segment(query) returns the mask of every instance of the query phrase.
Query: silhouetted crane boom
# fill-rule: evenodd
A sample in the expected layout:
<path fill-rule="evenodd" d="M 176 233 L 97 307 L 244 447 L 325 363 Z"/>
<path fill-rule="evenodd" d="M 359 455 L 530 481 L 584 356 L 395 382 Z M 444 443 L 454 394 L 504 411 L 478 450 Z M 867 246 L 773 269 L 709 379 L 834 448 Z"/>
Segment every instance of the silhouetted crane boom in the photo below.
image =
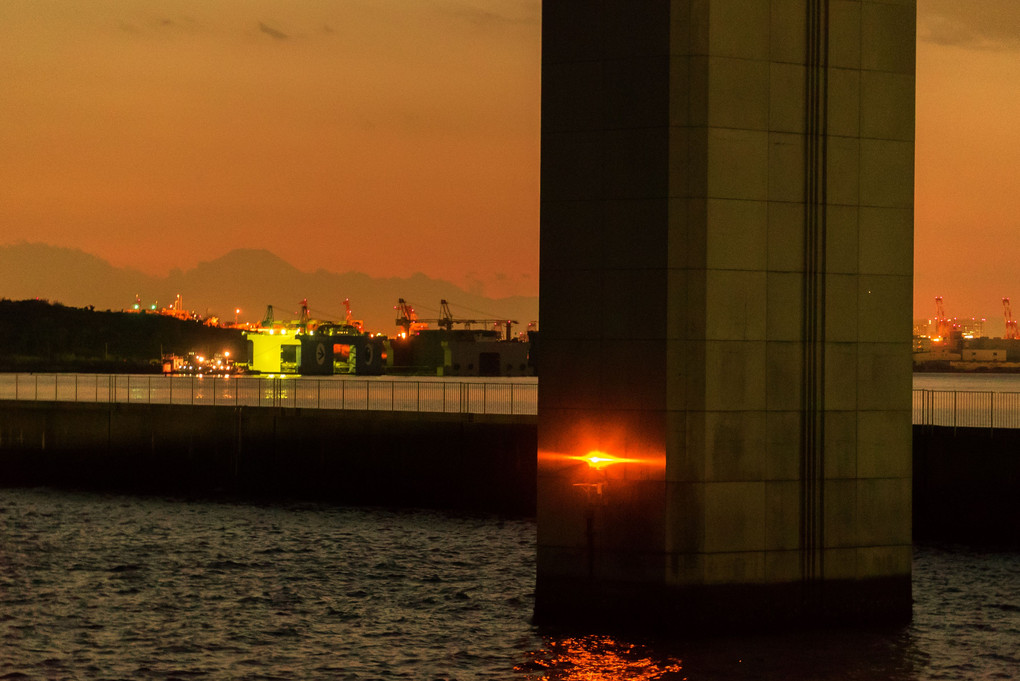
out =
<path fill-rule="evenodd" d="M 420 328 L 428 324 L 435 324 L 440 328 L 448 331 L 453 329 L 454 324 L 461 324 L 467 329 L 471 329 L 472 325 L 480 324 L 505 329 L 505 339 L 510 340 L 512 336 L 512 326 L 518 324 L 517 320 L 495 319 L 477 319 L 455 318 L 452 313 L 447 300 L 441 298 L 440 305 L 440 317 L 432 319 L 417 318 L 413 308 L 401 297 L 396 307 L 400 314 L 395 323 L 404 329 L 405 334 L 411 333 L 413 325 L 421 325 Z"/>

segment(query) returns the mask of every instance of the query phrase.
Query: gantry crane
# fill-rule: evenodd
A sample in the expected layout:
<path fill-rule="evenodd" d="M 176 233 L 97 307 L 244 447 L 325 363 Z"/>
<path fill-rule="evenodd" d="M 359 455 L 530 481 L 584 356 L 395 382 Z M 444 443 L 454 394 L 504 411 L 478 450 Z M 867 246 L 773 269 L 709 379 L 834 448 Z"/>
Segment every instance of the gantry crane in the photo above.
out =
<path fill-rule="evenodd" d="M 345 324 L 356 329 L 359 332 L 363 332 L 364 324 L 362 320 L 357 320 L 353 318 L 352 310 L 350 304 L 349 298 L 345 298 L 343 302 L 345 309 Z"/>
<path fill-rule="evenodd" d="M 936 336 L 943 342 L 949 342 L 952 328 L 950 320 L 946 317 L 943 305 L 943 299 L 940 295 L 935 298 L 936 306 Z"/>
<path fill-rule="evenodd" d="M 467 330 L 474 324 L 483 324 L 487 326 L 492 326 L 497 329 L 503 327 L 505 331 L 505 339 L 510 340 L 512 336 L 512 327 L 519 323 L 515 320 L 493 319 L 476 319 L 454 318 L 447 302 L 444 298 L 440 302 L 440 317 L 433 319 L 422 319 L 418 318 L 412 306 L 401 297 L 395 307 L 401 315 L 396 319 L 396 324 L 402 327 L 406 335 L 410 335 L 413 331 L 427 328 L 428 324 L 433 323 L 443 330 L 452 330 L 454 324 L 463 324 Z"/>
<path fill-rule="evenodd" d="M 1012 318 L 1010 300 L 1007 296 L 1002 299 L 1004 308 L 1005 326 L 1005 333 L 1004 338 L 1010 340 L 1020 339 L 1020 333 L 1018 330 L 1017 321 Z"/>
<path fill-rule="evenodd" d="M 394 309 L 398 310 L 399 315 L 395 322 L 399 326 L 403 329 L 403 334 L 406 338 L 416 331 L 427 328 L 427 320 L 418 320 L 417 315 L 413 307 L 402 298 L 398 298 L 398 305 Z"/>

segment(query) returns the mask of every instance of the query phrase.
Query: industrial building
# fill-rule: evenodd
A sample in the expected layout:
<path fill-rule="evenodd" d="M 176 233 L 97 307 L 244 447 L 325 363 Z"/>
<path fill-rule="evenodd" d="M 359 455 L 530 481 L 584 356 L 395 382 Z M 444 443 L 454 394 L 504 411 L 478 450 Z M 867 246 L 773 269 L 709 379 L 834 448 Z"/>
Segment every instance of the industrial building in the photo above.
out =
<path fill-rule="evenodd" d="M 511 338 L 512 320 L 457 319 L 453 317 L 445 300 L 441 301 L 443 316 L 434 320 L 418 319 L 412 307 L 401 299 L 397 307 L 402 314 L 395 322 L 403 330 L 393 338 L 365 332 L 360 322 L 351 319 L 348 305 L 348 318 L 341 324 L 310 319 L 306 301 L 302 301 L 301 319 L 282 323 L 274 320 L 271 305 L 262 324 L 244 333 L 247 346 L 247 371 L 266 374 L 334 375 L 339 374 L 376 375 L 387 373 L 447 376 L 535 376 L 535 360 L 532 350 L 537 331 L 529 331 L 525 338 Z M 472 329 L 472 324 L 490 327 L 498 325 L 506 331 L 504 337 L 494 328 Z M 430 322 L 439 325 L 436 329 L 429 328 Z"/>

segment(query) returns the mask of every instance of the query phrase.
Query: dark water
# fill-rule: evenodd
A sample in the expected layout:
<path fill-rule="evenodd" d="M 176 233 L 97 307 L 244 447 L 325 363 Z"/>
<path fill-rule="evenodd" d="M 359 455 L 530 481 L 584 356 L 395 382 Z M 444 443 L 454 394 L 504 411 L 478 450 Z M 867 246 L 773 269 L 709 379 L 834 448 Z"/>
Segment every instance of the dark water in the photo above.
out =
<path fill-rule="evenodd" d="M 570 679 L 594 681 L 620 679 L 960 679 L 1020 677 L 1020 554 L 947 547 L 917 547 L 915 558 L 915 617 L 910 627 L 890 632 L 829 632 L 705 640 L 639 641 L 582 633 L 573 637 L 546 635 L 529 624 L 533 596 L 535 527 L 531 521 L 438 513 L 308 506 L 261 506 L 29 490 L 0 490 L 0 679 Z"/>

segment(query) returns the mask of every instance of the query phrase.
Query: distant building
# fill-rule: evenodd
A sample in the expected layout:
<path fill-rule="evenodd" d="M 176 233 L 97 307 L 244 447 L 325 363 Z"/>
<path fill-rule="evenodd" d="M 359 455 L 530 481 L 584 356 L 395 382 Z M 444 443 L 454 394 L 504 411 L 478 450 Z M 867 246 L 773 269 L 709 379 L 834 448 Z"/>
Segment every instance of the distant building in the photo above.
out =
<path fill-rule="evenodd" d="M 961 353 L 961 358 L 963 361 L 986 362 L 1003 362 L 1007 361 L 1007 351 L 1004 349 L 978 349 L 964 348 Z"/>
<path fill-rule="evenodd" d="M 953 319 L 954 329 L 959 330 L 962 337 L 966 339 L 979 338 L 984 337 L 984 325 L 986 320 L 983 318 L 971 318 L 969 319 Z"/>

